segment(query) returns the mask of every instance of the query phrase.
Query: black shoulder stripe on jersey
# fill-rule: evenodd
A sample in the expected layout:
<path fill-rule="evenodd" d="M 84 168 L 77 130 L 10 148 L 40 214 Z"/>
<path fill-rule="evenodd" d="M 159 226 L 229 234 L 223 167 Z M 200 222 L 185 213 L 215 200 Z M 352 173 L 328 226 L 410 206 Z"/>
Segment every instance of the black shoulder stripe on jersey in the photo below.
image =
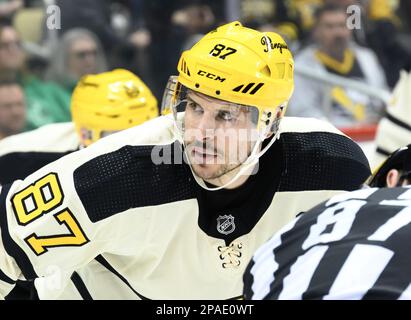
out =
<path fill-rule="evenodd" d="M 86 300 L 93 300 L 93 299 L 85 284 L 78 273 L 76 272 L 74 272 L 71 277 L 71 279 L 74 285 L 83 299 Z"/>
<path fill-rule="evenodd" d="M 355 142 L 343 135 L 327 132 L 316 132 L 296 133 L 288 132 L 281 135 L 283 146 L 285 161 L 285 172 L 282 178 L 280 186 L 280 191 L 324 190 L 346 190 L 350 191 L 355 190 L 368 178 L 371 173 L 368 161 L 362 150 Z"/>
<path fill-rule="evenodd" d="M 38 277 L 28 257 L 24 251 L 16 244 L 9 233 L 7 217 L 6 210 L 6 201 L 7 195 L 10 189 L 11 185 L 7 185 L 2 187 L 0 197 L 0 226 L 2 239 L 4 247 L 8 255 L 14 258 L 26 279 L 28 280 L 32 280 Z"/>
<path fill-rule="evenodd" d="M 195 184 L 189 167 L 184 164 L 164 164 L 156 165 L 150 157 L 154 146 L 125 146 L 118 150 L 95 158 L 76 169 L 74 173 L 74 180 L 76 191 L 92 222 L 97 222 L 123 211 L 134 208 L 157 205 L 195 198 Z M 173 144 L 163 147 L 164 152 L 171 152 L 170 159 L 174 159 L 174 153 L 181 152 L 180 145 Z"/>
<path fill-rule="evenodd" d="M 392 115 L 388 113 L 386 115 L 386 119 L 400 127 L 409 131 L 411 131 L 411 126 L 397 118 Z"/>
<path fill-rule="evenodd" d="M 17 180 L 26 178 L 26 177 L 48 164 L 76 150 L 69 150 L 71 151 L 63 152 L 16 152 L 7 154 L 0 157 L 0 168 L 5 168 L 0 175 L 0 184 L 3 185 L 11 183 Z"/>
<path fill-rule="evenodd" d="M 17 283 L 10 278 L 0 269 L 0 281 L 1 281 L 5 282 L 11 285 L 15 285 L 13 284 Z"/>
<path fill-rule="evenodd" d="M 142 300 L 150 300 L 141 294 L 136 291 L 131 285 L 128 281 L 128 280 L 123 277 L 118 271 L 114 269 L 106 259 L 101 255 L 100 255 L 95 258 L 95 260 L 98 262 L 115 275 L 130 288 L 131 291 L 135 294 Z"/>

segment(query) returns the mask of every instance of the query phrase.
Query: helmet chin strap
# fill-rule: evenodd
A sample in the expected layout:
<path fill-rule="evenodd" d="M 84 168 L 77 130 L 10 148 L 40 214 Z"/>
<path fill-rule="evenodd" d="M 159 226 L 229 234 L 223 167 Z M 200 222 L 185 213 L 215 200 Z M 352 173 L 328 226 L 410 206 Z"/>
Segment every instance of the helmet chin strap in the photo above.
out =
<path fill-rule="evenodd" d="M 226 188 L 236 182 L 241 176 L 245 175 L 249 175 L 249 172 L 258 164 L 259 160 L 268 150 L 275 142 L 280 136 L 280 128 L 278 127 L 275 134 L 265 148 L 259 152 L 258 151 L 260 146 L 265 140 L 259 137 L 250 155 L 239 167 L 240 169 L 234 177 L 228 182 L 222 186 L 213 188 L 208 187 L 202 178 L 196 175 L 190 163 L 189 164 L 190 169 L 197 183 L 203 188 L 208 191 L 217 191 Z M 189 159 L 181 132 L 175 122 L 175 126 L 177 137 L 180 141 L 184 147 L 184 152 L 187 160 Z"/>

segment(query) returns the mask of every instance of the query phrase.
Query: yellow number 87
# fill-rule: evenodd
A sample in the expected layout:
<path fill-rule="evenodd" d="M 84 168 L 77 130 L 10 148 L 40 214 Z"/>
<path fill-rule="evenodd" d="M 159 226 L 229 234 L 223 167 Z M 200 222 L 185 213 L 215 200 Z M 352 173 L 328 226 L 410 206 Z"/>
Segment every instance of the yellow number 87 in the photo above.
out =
<path fill-rule="evenodd" d="M 11 200 L 16 217 L 19 225 L 25 226 L 44 215 L 57 208 L 63 203 L 64 196 L 56 173 L 51 173 L 40 179 L 33 184 L 14 195 Z M 64 224 L 70 232 L 68 234 L 48 236 L 49 237 L 39 237 L 34 233 L 25 239 L 26 242 L 36 255 L 40 255 L 48 251 L 46 248 L 66 246 L 81 246 L 89 241 L 73 215 L 68 208 L 62 209 L 64 210 L 53 215 L 59 224 Z"/>
<path fill-rule="evenodd" d="M 50 173 L 50 174 L 42 178 L 33 184 L 13 196 L 12 201 L 17 216 L 17 220 L 19 224 L 24 226 L 28 224 L 61 205 L 64 196 L 61 189 L 56 173 Z"/>

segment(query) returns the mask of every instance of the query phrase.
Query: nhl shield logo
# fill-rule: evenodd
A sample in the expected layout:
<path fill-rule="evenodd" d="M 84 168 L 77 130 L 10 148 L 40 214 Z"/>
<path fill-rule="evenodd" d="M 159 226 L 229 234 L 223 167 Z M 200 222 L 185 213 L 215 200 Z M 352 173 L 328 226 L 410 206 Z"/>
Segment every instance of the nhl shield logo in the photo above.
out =
<path fill-rule="evenodd" d="M 230 234 L 235 231 L 235 226 L 234 217 L 231 215 L 225 215 L 223 216 L 219 216 L 217 219 L 217 229 L 219 233 L 226 235 Z"/>

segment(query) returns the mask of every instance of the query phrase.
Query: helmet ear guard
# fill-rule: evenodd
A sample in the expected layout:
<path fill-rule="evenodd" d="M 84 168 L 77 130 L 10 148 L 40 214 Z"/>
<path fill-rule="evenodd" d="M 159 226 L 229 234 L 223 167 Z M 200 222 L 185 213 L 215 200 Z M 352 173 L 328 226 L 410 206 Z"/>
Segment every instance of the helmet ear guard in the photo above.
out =
<path fill-rule="evenodd" d="M 115 132 L 123 130 L 140 124 L 158 116 L 157 100 L 152 94 L 149 88 L 145 85 L 141 79 L 129 71 L 121 69 L 115 70 L 95 75 L 89 75 L 85 76 L 80 80 L 75 89 L 72 96 L 71 108 L 72 118 L 83 146 L 87 146 L 103 137 Z"/>

